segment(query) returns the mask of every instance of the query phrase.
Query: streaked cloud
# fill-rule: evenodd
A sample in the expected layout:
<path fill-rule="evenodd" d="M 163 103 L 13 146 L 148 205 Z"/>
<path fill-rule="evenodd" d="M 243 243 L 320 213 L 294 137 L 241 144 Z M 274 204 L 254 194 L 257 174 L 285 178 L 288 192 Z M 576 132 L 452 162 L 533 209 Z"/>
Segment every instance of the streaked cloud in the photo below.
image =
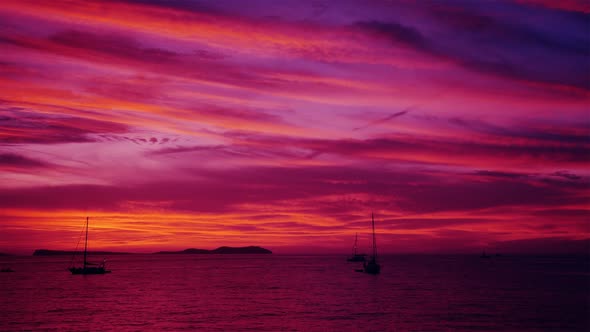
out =
<path fill-rule="evenodd" d="M 543 244 L 556 245 L 556 252 L 574 252 L 588 242 L 590 131 L 590 44 L 588 6 L 578 1 L 553 2 L 532 0 L 502 1 L 484 5 L 468 1 L 427 5 L 403 1 L 351 1 L 325 5 L 295 1 L 272 5 L 266 0 L 250 1 L 248 8 L 231 1 L 199 2 L 171 1 L 4 1 L 0 6 L 0 220 L 6 231 L 0 234 L 1 251 L 33 249 L 23 240 L 33 233 L 40 246 L 69 249 L 63 240 L 74 236 L 84 215 L 96 219 L 97 248 L 129 248 L 138 251 L 258 244 L 289 253 L 314 248 L 328 252 L 346 251 L 354 232 L 366 233 L 370 211 L 376 212 L 382 250 L 387 252 L 442 251 L 479 251 L 483 248 L 523 252 L 543 250 Z"/>

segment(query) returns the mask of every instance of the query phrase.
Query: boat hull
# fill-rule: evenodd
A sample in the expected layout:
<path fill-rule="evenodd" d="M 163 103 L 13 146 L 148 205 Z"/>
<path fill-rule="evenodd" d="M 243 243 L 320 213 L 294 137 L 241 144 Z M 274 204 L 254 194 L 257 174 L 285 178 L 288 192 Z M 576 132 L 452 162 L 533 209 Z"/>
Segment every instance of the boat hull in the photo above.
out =
<path fill-rule="evenodd" d="M 369 262 L 369 263 L 364 265 L 364 272 L 369 274 L 373 274 L 375 275 L 380 273 L 380 270 L 381 268 L 379 264 L 375 262 Z"/>
<path fill-rule="evenodd" d="M 70 272 L 74 275 L 81 275 L 98 274 L 103 274 L 112 272 L 108 270 L 107 270 L 103 267 L 87 267 L 85 268 L 69 268 Z"/>

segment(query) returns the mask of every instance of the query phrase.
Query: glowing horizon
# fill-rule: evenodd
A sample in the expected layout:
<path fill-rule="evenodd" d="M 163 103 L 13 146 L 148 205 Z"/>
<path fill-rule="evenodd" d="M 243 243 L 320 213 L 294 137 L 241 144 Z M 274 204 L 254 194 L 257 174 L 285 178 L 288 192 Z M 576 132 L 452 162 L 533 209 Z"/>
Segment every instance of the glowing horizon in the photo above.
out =
<path fill-rule="evenodd" d="M 258 245 L 280 253 L 320 251 L 349 253 L 356 232 L 369 249 L 370 213 L 375 212 L 379 248 L 383 253 L 500 251 L 505 252 L 589 252 L 590 235 L 590 36 L 588 32 L 590 5 L 574 0 L 557 5 L 545 0 L 500 1 L 483 5 L 467 1 L 430 5 L 399 1 L 346 1 L 334 6 L 317 2 L 255 0 L 245 7 L 238 1 L 193 2 L 148 0 L 70 1 L 22 1 L 0 3 L 0 252 L 30 252 L 39 248 L 73 250 L 86 215 L 91 218 L 91 249 L 136 252 Z"/>

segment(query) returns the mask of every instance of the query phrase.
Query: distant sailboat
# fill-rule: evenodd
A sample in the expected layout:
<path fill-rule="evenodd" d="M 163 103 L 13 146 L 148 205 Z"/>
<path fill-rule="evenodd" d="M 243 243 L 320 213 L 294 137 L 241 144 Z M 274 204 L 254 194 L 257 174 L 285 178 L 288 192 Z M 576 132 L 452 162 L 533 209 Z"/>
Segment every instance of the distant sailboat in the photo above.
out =
<path fill-rule="evenodd" d="M 347 259 L 347 261 L 352 262 L 364 262 L 366 254 L 358 254 L 357 251 L 358 233 L 355 236 L 355 241 L 353 249 L 353 253 L 352 256 Z"/>
<path fill-rule="evenodd" d="M 373 242 L 373 253 L 369 261 L 365 261 L 363 267 L 364 267 L 364 271 L 365 273 L 374 274 L 379 274 L 380 272 L 381 266 L 377 262 L 377 255 L 376 238 L 375 234 L 374 217 L 372 212 L 372 220 Z"/>
<path fill-rule="evenodd" d="M 89 218 L 87 217 L 86 221 L 86 225 L 85 244 L 84 248 L 83 267 L 75 267 L 73 266 L 68 269 L 71 273 L 76 275 L 80 274 L 84 275 L 89 274 L 102 274 L 109 273 L 112 271 L 106 270 L 105 265 L 105 260 L 97 266 L 87 266 L 90 265 L 96 265 L 87 261 L 87 256 L 88 236 Z"/>

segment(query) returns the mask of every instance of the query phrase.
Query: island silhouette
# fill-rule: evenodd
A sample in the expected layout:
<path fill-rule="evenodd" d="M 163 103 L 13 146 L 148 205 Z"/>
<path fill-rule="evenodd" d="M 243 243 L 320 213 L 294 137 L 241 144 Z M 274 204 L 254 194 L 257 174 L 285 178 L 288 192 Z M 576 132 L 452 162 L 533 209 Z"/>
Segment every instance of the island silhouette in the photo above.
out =
<path fill-rule="evenodd" d="M 180 251 L 163 251 L 157 252 L 154 254 L 272 254 L 272 251 L 258 246 L 234 247 L 223 246 L 216 249 L 212 250 L 191 248 Z"/>
<path fill-rule="evenodd" d="M 162 251 L 151 253 L 152 254 L 272 254 L 272 251 L 259 246 L 235 247 L 223 246 L 212 250 L 191 248 L 179 251 Z M 76 254 L 76 251 L 55 250 L 45 249 L 38 249 L 34 251 L 33 256 L 47 256 L 70 255 Z M 88 251 L 88 255 L 122 255 L 133 254 L 135 253 L 121 252 L 99 251 Z"/>

